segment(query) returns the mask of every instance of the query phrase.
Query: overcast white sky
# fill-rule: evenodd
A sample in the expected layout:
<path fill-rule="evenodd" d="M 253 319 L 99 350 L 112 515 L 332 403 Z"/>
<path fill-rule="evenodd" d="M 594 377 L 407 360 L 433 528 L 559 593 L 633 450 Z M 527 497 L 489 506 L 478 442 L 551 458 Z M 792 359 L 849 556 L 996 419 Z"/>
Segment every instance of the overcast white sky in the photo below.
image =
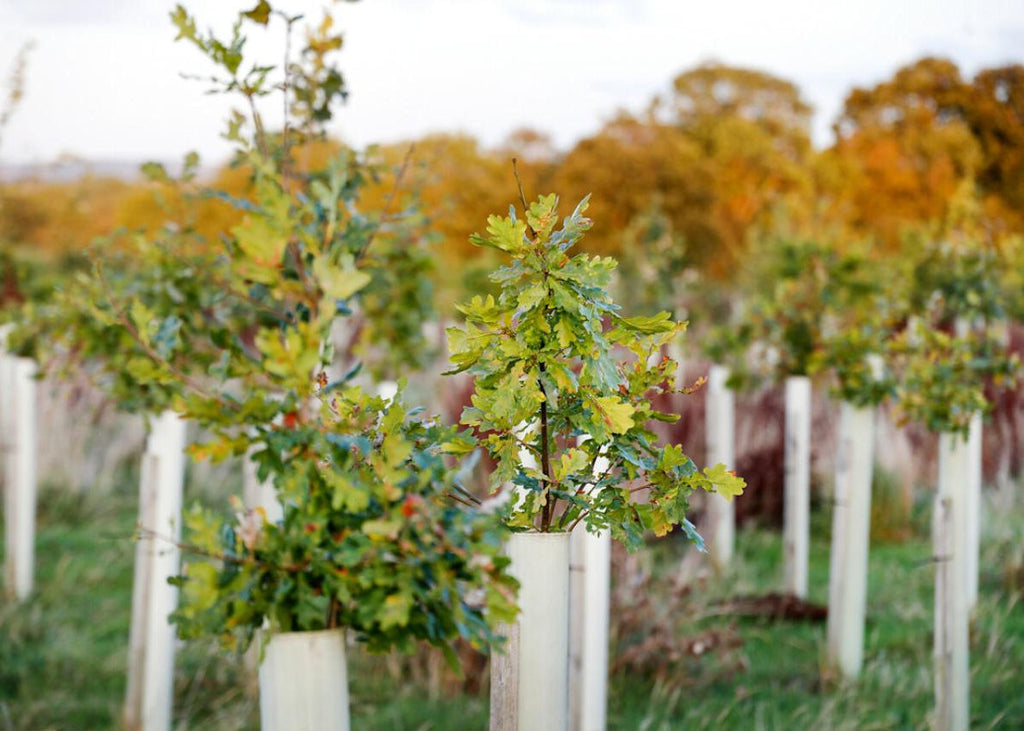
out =
<path fill-rule="evenodd" d="M 437 130 L 466 130 L 491 145 L 500 142 L 510 130 L 525 124 L 549 132 L 562 149 L 593 131 L 619 108 L 639 110 L 679 72 L 707 59 L 762 69 L 796 82 L 816 111 L 815 138 L 818 145 L 830 142 L 829 126 L 850 86 L 878 83 L 901 65 L 927 54 L 949 56 L 969 75 L 984 67 L 1024 61 L 1024 0 L 669 0 L 364 0 L 334 7 L 347 38 L 341 61 L 352 95 L 332 131 L 357 145 L 391 141 Z M 180 78 L 180 71 L 209 72 L 192 48 L 172 41 L 174 32 L 166 16 L 175 3 L 164 0 L 0 0 L 0 87 L 22 42 L 36 40 L 28 71 L 26 99 L 5 133 L 0 157 L 5 163 L 45 162 L 63 153 L 105 160 L 175 159 L 194 148 L 211 164 L 226 156 L 227 146 L 219 137 L 226 108 L 224 100 L 203 95 L 203 85 Z M 235 3 L 228 0 L 194 0 L 184 4 L 202 20 L 221 28 Z M 318 19 L 323 1 L 279 0 L 276 5 Z M 266 38 L 258 45 L 277 55 L 278 39 Z"/>

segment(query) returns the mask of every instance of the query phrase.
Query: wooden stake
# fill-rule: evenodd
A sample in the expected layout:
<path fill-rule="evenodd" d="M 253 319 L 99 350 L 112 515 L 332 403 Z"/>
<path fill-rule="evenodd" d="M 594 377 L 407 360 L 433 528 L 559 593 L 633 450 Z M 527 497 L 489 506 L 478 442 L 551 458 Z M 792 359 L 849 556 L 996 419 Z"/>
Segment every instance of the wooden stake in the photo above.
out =
<path fill-rule="evenodd" d="M 734 431 L 735 409 L 733 392 L 726 386 L 730 371 L 724 366 L 712 365 L 709 372 L 706 401 L 707 465 L 723 464 L 730 468 L 735 468 L 734 445 Z M 727 569 L 731 562 L 734 551 L 735 531 L 735 503 L 717 494 L 707 494 L 709 521 L 708 547 L 713 566 L 720 571 Z"/>
<path fill-rule="evenodd" d="M 789 376 L 785 384 L 785 444 L 784 467 L 785 471 L 784 518 L 784 590 L 800 598 L 806 598 L 808 586 L 809 520 L 810 508 L 810 487 L 809 474 L 810 452 L 811 388 L 809 377 L 804 376 Z"/>

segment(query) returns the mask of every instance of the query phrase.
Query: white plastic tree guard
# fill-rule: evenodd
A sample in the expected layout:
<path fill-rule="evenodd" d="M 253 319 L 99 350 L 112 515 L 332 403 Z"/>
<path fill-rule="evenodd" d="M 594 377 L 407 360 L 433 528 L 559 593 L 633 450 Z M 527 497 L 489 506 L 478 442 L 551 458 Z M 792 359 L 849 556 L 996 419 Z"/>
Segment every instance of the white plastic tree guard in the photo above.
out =
<path fill-rule="evenodd" d="M 31 360 L 10 355 L 3 351 L 3 335 L 0 333 L 0 445 L 3 461 L 4 522 L 5 538 L 5 593 L 19 601 L 27 599 L 33 590 L 36 499 L 37 485 L 36 465 L 37 431 L 35 364 Z"/>
<path fill-rule="evenodd" d="M 980 543 L 982 472 L 982 421 L 980 413 L 974 413 L 970 421 L 966 448 L 968 453 L 967 478 L 965 485 L 966 557 L 965 561 L 967 603 L 968 611 L 972 612 L 977 604 Z M 972 330 L 972 324 L 967 318 L 957 317 L 954 323 L 955 334 L 960 338 L 969 335 Z M 999 336 L 1000 329 L 997 325 L 991 329 Z"/>
<path fill-rule="evenodd" d="M 969 726 L 969 614 L 968 610 L 966 557 L 967 551 L 966 496 L 969 479 L 970 454 L 966 442 L 960 437 L 946 432 L 939 435 L 939 482 L 934 515 L 933 535 L 936 566 L 934 651 L 935 655 L 935 689 L 936 707 L 935 728 L 939 731 L 966 731 Z"/>
<path fill-rule="evenodd" d="M 734 427 L 735 417 L 734 394 L 726 385 L 730 374 L 728 368 L 712 364 L 709 373 L 706 400 L 706 421 L 707 461 L 709 465 L 723 464 L 730 468 L 735 468 L 734 439 Z M 735 503 L 717 494 L 707 494 L 708 522 L 708 549 L 713 566 L 719 571 L 727 569 L 733 558 L 735 535 Z"/>
<path fill-rule="evenodd" d="M 378 383 L 376 387 L 376 394 L 390 403 L 394 399 L 397 394 L 398 388 L 398 384 L 394 381 L 386 380 Z"/>
<path fill-rule="evenodd" d="M 783 538 L 784 570 L 784 590 L 800 598 L 806 598 L 808 586 L 809 525 L 810 513 L 810 452 L 811 386 L 810 379 L 805 376 L 789 376 L 785 382 L 784 508 L 784 534 Z"/>
<path fill-rule="evenodd" d="M 982 459 L 982 418 L 980 413 L 974 413 L 971 418 L 967 443 L 968 459 L 968 472 L 966 486 L 966 522 L 967 540 L 966 569 L 967 573 L 966 586 L 968 612 L 972 612 L 977 604 L 979 588 L 980 537 L 981 529 Z"/>
<path fill-rule="evenodd" d="M 142 534 L 137 543 L 129 649 L 125 726 L 130 731 L 167 731 L 171 728 L 174 672 L 175 630 L 168 618 L 177 606 L 178 590 L 166 580 L 178 574 L 180 567 L 180 539 L 186 432 L 186 423 L 172 412 L 165 412 L 153 419 L 143 458 L 140 483 L 140 524 Z"/>
<path fill-rule="evenodd" d="M 570 690 L 570 728 L 574 731 L 603 731 L 606 727 L 610 592 L 611 537 L 607 530 L 597 535 L 589 533 L 581 523 L 573 532 L 570 546 L 571 586 L 570 666 L 569 670 Z"/>
<path fill-rule="evenodd" d="M 573 531 L 570 541 L 570 583 L 569 690 L 570 728 L 574 731 L 603 731 L 606 727 L 610 594 L 611 537 L 609 530 L 593 535 L 580 523 Z M 599 475 L 608 468 L 608 460 L 598 456 L 594 466 L 594 474 Z"/>
<path fill-rule="evenodd" d="M 836 457 L 832 538 L 830 560 L 827 644 L 827 662 L 846 679 L 858 678 L 862 665 L 863 655 L 869 545 L 875 411 L 873 407 L 860 408 L 844 401 L 841 405 L 838 446 Z"/>
<path fill-rule="evenodd" d="M 569 616 L 569 533 L 519 533 L 511 536 L 506 549 L 511 560 L 510 572 L 520 583 L 518 601 L 520 613 L 515 624 L 503 630 L 508 639 L 504 654 L 492 653 L 491 660 L 490 731 L 567 731 L 569 722 L 568 678 L 569 670 L 568 640 Z"/>
<path fill-rule="evenodd" d="M 243 502 L 247 510 L 253 510 L 262 509 L 267 520 L 271 523 L 276 523 L 283 520 L 283 507 L 277 495 L 276 488 L 271 480 L 259 480 L 257 465 L 251 458 L 256 449 L 250 448 L 244 457 L 242 464 L 243 494 Z M 244 661 L 245 667 L 248 673 L 248 679 L 251 684 L 258 679 L 258 674 L 260 651 L 257 643 L 253 643 L 245 654 Z"/>
<path fill-rule="evenodd" d="M 265 649 L 265 654 L 259 670 L 260 714 L 262 731 L 350 731 L 350 718 L 344 631 L 336 629 L 313 632 L 296 632 L 273 634 Z"/>
<path fill-rule="evenodd" d="M 272 481 L 261 481 L 258 476 L 257 466 L 252 457 L 252 449 L 246 455 L 242 465 L 243 489 L 243 501 L 247 509 L 252 510 L 259 508 L 263 510 L 269 522 L 275 523 L 283 519 L 283 507 L 278 499 L 275 487 Z"/>

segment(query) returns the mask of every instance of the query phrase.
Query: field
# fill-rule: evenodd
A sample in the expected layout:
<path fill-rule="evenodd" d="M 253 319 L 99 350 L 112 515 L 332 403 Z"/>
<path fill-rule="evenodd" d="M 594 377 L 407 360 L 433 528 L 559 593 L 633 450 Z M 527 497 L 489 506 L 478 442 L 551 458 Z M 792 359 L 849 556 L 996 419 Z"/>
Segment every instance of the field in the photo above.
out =
<path fill-rule="evenodd" d="M 622 668 L 611 679 L 609 729 L 924 729 L 933 704 L 931 671 L 933 565 L 926 533 L 927 509 L 923 503 L 916 517 L 915 538 L 899 543 L 872 546 L 864 676 L 859 683 L 839 687 L 822 678 L 824 623 L 820 621 L 779 621 L 715 613 L 725 599 L 763 594 L 776 588 L 781 569 L 779 534 L 762 530 L 741 531 L 738 540 L 739 559 L 734 574 L 721 580 L 705 580 L 680 608 L 690 613 L 678 626 L 686 636 L 735 630 L 743 642 L 739 648 L 688 658 L 654 675 Z M 131 586 L 135 513 L 134 476 L 126 473 L 109 492 L 79 495 L 57 490 L 44 491 L 39 507 L 38 594 L 24 605 L 3 604 L 0 611 L 0 730 L 33 731 L 117 728 L 124 691 Z M 1024 697 L 1020 692 L 1020 669 L 1024 664 L 1024 609 L 1020 566 L 1024 510 L 990 496 L 982 556 L 981 601 L 972 632 L 972 729 L 1024 729 Z M 432 699 L 422 683 L 397 682 L 384 661 L 355 652 L 350 669 L 353 728 L 374 730 L 481 729 L 487 725 L 487 696 L 444 695 Z M 208 731 L 259 727 L 255 696 L 242 659 L 218 653 L 213 645 L 198 643 L 179 649 L 174 728 Z M 815 515 L 811 560 L 811 602 L 824 603 L 827 590 L 828 515 Z M 652 565 L 653 587 L 665 587 L 685 544 L 670 537 L 651 545 L 643 558 Z M 205 491 L 202 500 L 218 500 Z"/>

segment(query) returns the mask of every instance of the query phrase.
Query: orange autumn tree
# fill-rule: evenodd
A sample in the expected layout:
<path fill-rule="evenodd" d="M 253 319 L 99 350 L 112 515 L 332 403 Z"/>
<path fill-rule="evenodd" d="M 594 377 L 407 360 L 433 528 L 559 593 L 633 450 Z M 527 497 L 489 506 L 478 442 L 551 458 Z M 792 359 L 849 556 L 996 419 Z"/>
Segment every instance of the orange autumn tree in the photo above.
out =
<path fill-rule="evenodd" d="M 964 119 L 981 148 L 982 162 L 977 175 L 978 185 L 985 194 L 984 206 L 993 216 L 1006 222 L 1007 227 L 1017 232 L 1024 232 L 1024 65 L 1016 64 L 981 71 L 973 79 L 970 103 L 963 111 Z"/>
<path fill-rule="evenodd" d="M 751 236 L 773 231 L 784 217 L 791 225 L 808 218 L 812 207 L 813 191 L 810 167 L 813 151 L 810 138 L 810 109 L 795 84 L 765 72 L 715 63 L 706 63 L 674 77 L 671 91 L 652 104 L 652 114 L 666 120 L 699 147 L 710 174 L 712 203 L 710 220 L 717 237 L 713 260 L 706 267 L 712 275 L 722 276 L 733 270 L 746 251 Z M 702 253 L 698 246 L 693 252 L 700 263 Z"/>
<path fill-rule="evenodd" d="M 728 277 L 746 251 L 751 234 L 775 230 L 784 219 L 789 224 L 808 221 L 813 206 L 812 149 L 809 134 L 810 109 L 794 84 L 763 72 L 709 62 L 676 76 L 668 93 L 655 98 L 641 117 L 621 114 L 596 135 L 580 142 L 566 157 L 555 176 L 559 186 L 576 194 L 592 192 L 602 209 L 594 218 L 608 222 L 605 230 L 594 229 L 590 248 L 617 254 L 617 234 L 657 200 L 684 242 L 696 265 L 716 277 Z"/>
<path fill-rule="evenodd" d="M 856 88 L 848 96 L 835 126 L 836 144 L 824 157 L 839 173 L 830 178 L 833 186 L 823 192 L 831 213 L 844 219 L 856 233 L 875 235 L 886 249 L 896 249 L 906 229 L 944 218 L 949 199 L 965 180 L 971 180 L 982 165 L 981 147 L 964 118 L 963 110 L 970 104 L 971 90 L 952 61 L 927 57 L 897 71 L 893 78 L 870 89 Z"/>
<path fill-rule="evenodd" d="M 555 187 L 567 191 L 567 195 L 574 198 L 592 194 L 595 227 L 588 235 L 586 250 L 596 253 L 618 255 L 621 244 L 621 234 L 635 218 L 648 210 L 653 200 L 658 199 L 673 225 L 695 249 L 706 251 L 713 247 L 716 236 L 709 221 L 711 178 L 697 146 L 670 126 L 622 114 L 596 134 L 579 142 L 563 159 L 555 174 Z"/>

